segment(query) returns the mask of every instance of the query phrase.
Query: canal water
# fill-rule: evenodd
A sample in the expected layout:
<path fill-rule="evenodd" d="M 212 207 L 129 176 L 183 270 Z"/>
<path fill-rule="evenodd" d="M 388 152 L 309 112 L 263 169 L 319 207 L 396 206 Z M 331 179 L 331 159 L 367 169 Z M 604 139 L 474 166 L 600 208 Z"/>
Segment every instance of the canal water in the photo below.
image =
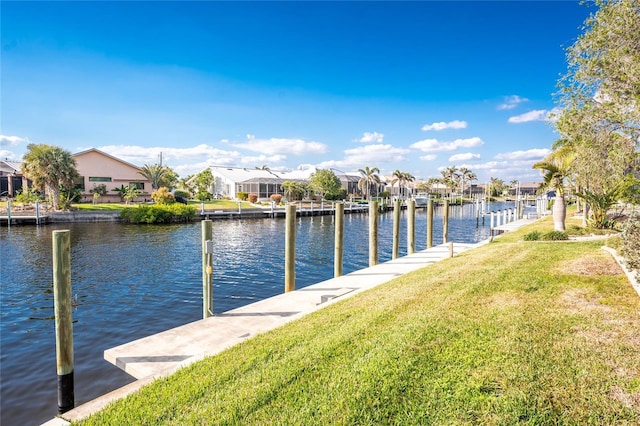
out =
<path fill-rule="evenodd" d="M 0 228 L 0 269 L 1 275 L 0 349 L 1 407 L 0 425 L 38 425 L 57 415 L 57 388 L 52 273 L 52 230 L 69 229 L 71 238 L 72 293 L 77 299 L 77 306 L 73 308 L 75 399 L 76 406 L 132 382 L 133 378 L 103 359 L 103 350 L 202 318 L 201 224 L 197 223 L 177 225 L 127 225 L 115 223 L 81 223 L 40 226 L 16 226 Z M 281 219 L 214 220 L 214 313 L 220 313 L 284 292 L 284 261 L 285 221 Z M 301 288 L 333 277 L 334 229 L 333 216 L 298 217 L 296 245 L 296 287 Z M 344 274 L 368 267 L 368 214 L 350 214 L 345 216 Z M 455 242 L 475 243 L 490 237 L 489 221 L 476 227 L 475 206 L 452 206 L 450 214 L 449 239 Z M 391 259 L 393 212 L 381 214 L 379 222 L 379 259 L 383 262 Z M 426 211 L 422 209 L 416 211 L 416 250 L 426 249 Z M 442 243 L 442 209 L 435 207 L 433 244 Z M 406 213 L 402 212 L 399 255 L 406 255 Z M 487 210 L 497 210 L 514 206 L 494 203 Z"/>

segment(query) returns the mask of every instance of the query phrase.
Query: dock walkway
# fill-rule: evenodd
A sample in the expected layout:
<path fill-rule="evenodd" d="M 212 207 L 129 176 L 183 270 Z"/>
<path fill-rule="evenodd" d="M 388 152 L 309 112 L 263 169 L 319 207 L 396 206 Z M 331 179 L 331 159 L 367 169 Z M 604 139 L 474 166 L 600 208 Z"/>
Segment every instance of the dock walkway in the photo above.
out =
<path fill-rule="evenodd" d="M 102 409 L 110 402 L 122 398 L 158 378 L 170 375 L 178 369 L 209 356 L 214 355 L 252 337 L 273 329 L 337 302 L 449 257 L 449 244 L 447 243 L 409 255 L 302 288 L 298 290 L 278 295 L 235 309 L 109 349 L 104 352 L 105 359 L 139 380 L 80 406 L 42 425 L 54 426 L 69 425 L 68 421 L 76 421 Z M 487 240 L 476 244 L 453 243 L 453 255 L 486 244 Z M 534 220 L 522 220 L 511 223 L 509 231 L 528 224 Z"/>

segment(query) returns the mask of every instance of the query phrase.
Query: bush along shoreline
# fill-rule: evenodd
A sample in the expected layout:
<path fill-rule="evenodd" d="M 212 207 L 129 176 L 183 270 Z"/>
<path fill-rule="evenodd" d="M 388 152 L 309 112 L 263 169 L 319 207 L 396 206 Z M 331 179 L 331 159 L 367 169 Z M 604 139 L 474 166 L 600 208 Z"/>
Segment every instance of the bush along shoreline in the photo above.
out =
<path fill-rule="evenodd" d="M 136 224 L 173 223 L 190 222 L 196 215 L 196 209 L 191 206 L 175 203 L 177 204 L 157 205 L 140 205 L 136 207 L 128 207 L 123 209 L 120 214 L 120 219 L 126 223 Z"/>

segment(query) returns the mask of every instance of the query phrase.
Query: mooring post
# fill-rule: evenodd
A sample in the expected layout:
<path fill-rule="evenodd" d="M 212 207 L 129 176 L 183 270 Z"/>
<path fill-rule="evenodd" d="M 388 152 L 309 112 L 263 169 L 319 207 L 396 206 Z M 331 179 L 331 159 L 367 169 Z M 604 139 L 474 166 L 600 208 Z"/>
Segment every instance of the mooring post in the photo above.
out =
<path fill-rule="evenodd" d="M 343 254 L 344 232 L 344 204 L 340 202 L 335 204 L 335 229 L 334 252 L 334 277 L 342 276 L 343 272 Z"/>
<path fill-rule="evenodd" d="M 36 225 L 39 225 L 40 223 L 40 205 L 39 200 L 36 200 L 35 206 L 36 218 Z"/>
<path fill-rule="evenodd" d="M 443 243 L 447 243 L 448 241 L 448 235 L 449 213 L 449 201 L 445 199 L 444 203 L 443 222 Z"/>
<path fill-rule="evenodd" d="M 433 248 L 433 225 L 434 205 L 433 200 L 429 197 L 427 205 L 427 248 Z"/>
<path fill-rule="evenodd" d="M 369 266 L 374 266 L 378 264 L 378 226 L 377 222 L 378 212 L 378 203 L 374 201 L 370 201 L 369 206 Z"/>
<path fill-rule="evenodd" d="M 62 414 L 74 408 L 74 358 L 73 345 L 71 279 L 70 254 L 70 230 L 65 230 L 52 231 L 53 247 L 53 275 L 56 352 L 58 395 L 58 413 Z"/>
<path fill-rule="evenodd" d="M 451 240 L 449 243 L 449 257 L 452 258 L 454 256 L 453 243 Z"/>
<path fill-rule="evenodd" d="M 211 316 L 212 307 L 211 299 L 212 301 L 212 264 L 211 260 L 212 256 L 212 220 L 205 219 L 207 220 L 202 220 L 201 229 L 202 269 L 203 299 L 203 319 Z"/>
<path fill-rule="evenodd" d="M 11 225 L 11 200 L 7 200 L 7 213 L 8 222 L 7 224 L 9 229 Z"/>
<path fill-rule="evenodd" d="M 407 229 L 407 254 L 415 254 L 415 200 L 411 198 L 408 202 Z"/>
<path fill-rule="evenodd" d="M 285 253 L 285 292 L 295 291 L 295 254 L 296 232 L 296 205 L 288 204 L 286 208 L 286 227 L 285 232 L 286 236 Z"/>
<path fill-rule="evenodd" d="M 398 258 L 399 254 L 399 243 L 400 221 L 400 216 L 401 212 L 400 203 L 400 199 L 394 200 L 393 215 L 393 230 L 392 245 L 393 243 L 392 250 L 392 259 Z"/>

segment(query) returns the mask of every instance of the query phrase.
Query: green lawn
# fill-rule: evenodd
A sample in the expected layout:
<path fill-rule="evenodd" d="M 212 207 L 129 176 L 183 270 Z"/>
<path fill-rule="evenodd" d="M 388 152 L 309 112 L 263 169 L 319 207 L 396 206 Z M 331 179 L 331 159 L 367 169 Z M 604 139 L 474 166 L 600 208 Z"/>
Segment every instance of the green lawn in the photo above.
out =
<path fill-rule="evenodd" d="M 552 230 L 550 217 L 538 223 L 495 239 L 492 243 L 435 264 L 335 304 L 271 332 L 259 336 L 151 384 L 79 424 L 86 425 L 190 425 L 215 424 L 438 425 L 581 425 L 640 424 L 640 299 L 610 256 L 600 248 L 602 241 L 570 242 L 523 242 L 522 236 L 533 229 Z"/>

